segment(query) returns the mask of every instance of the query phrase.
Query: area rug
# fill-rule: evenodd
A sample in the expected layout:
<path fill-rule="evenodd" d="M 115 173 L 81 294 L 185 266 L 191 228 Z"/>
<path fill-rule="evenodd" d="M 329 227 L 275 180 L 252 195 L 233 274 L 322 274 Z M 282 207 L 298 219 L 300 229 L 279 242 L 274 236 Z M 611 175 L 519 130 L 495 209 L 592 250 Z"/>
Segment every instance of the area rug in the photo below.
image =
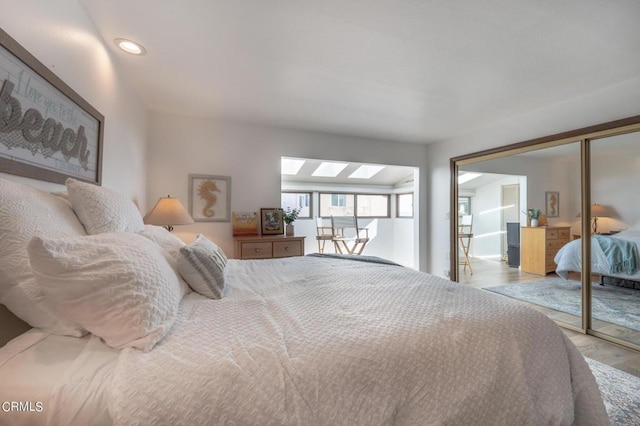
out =
<path fill-rule="evenodd" d="M 585 358 L 592 371 L 597 382 L 608 414 L 612 425 L 619 425 L 640 426 L 640 378 L 634 376 L 589 358 Z"/>
<path fill-rule="evenodd" d="M 486 290 L 504 295 L 577 316 L 581 316 L 581 282 L 568 280 L 556 277 L 538 281 L 483 288 Z M 640 331 L 640 290 L 631 289 L 608 285 L 602 286 L 596 283 L 592 283 L 592 316 L 596 319 Z"/>

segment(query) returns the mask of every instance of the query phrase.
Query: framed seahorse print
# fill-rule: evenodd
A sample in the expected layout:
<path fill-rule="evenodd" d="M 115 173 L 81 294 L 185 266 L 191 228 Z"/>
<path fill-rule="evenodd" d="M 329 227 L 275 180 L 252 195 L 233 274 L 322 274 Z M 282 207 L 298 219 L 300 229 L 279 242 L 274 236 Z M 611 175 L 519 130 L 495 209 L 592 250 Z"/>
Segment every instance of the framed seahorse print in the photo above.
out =
<path fill-rule="evenodd" d="M 231 218 L 231 178 L 227 176 L 204 175 L 198 174 L 189 174 L 189 212 L 195 222 L 230 222 Z"/>

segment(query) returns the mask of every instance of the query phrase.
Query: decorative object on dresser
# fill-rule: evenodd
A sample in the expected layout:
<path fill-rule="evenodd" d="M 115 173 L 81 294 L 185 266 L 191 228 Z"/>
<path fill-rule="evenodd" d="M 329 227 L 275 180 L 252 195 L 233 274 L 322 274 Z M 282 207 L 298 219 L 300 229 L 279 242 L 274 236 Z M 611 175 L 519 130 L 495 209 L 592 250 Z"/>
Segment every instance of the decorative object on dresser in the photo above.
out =
<path fill-rule="evenodd" d="M 570 241 L 570 227 L 521 227 L 521 267 L 522 271 L 539 275 L 544 275 L 555 270 L 556 266 L 554 258 L 559 249 Z"/>
<path fill-rule="evenodd" d="M 559 192 L 555 191 L 546 191 L 545 194 L 546 203 L 545 204 L 546 207 L 545 214 L 548 217 L 559 217 Z"/>
<path fill-rule="evenodd" d="M 173 230 L 173 225 L 182 225 L 193 224 L 194 222 L 193 218 L 188 214 L 181 202 L 177 198 L 173 198 L 168 195 L 167 197 L 161 197 L 153 208 L 147 214 L 144 218 L 144 223 L 147 224 L 163 226 L 170 232 Z"/>
<path fill-rule="evenodd" d="M 541 209 L 534 208 L 533 209 L 529 209 L 525 212 L 523 211 L 527 216 L 527 226 L 534 227 L 535 227 L 539 226 L 540 210 Z"/>
<path fill-rule="evenodd" d="M 304 243 L 305 237 L 290 237 L 281 235 L 275 236 L 247 237 L 238 237 L 234 239 L 234 257 L 237 259 L 259 259 L 280 258 L 298 256 L 304 256 Z"/>
<path fill-rule="evenodd" d="M 280 235 L 284 233 L 284 225 L 283 210 L 280 208 L 261 208 L 261 235 Z"/>
<path fill-rule="evenodd" d="M 290 209 L 292 208 L 286 208 L 283 214 L 283 218 L 286 225 L 286 236 L 294 236 L 294 229 L 293 222 L 297 219 L 301 209 L 299 208 Z"/>
<path fill-rule="evenodd" d="M 195 222 L 229 222 L 231 219 L 231 178 L 227 176 L 204 175 L 198 174 L 189 174 L 189 213 Z"/>
<path fill-rule="evenodd" d="M 0 120 L 3 124 L 0 128 L 0 172 L 8 173 L 62 184 L 69 177 L 101 185 L 102 152 L 104 116 L 99 112 L 5 32 L 0 28 Z"/>
<path fill-rule="evenodd" d="M 244 236 L 255 236 L 259 235 L 258 230 L 258 212 L 232 212 L 233 237 Z"/>

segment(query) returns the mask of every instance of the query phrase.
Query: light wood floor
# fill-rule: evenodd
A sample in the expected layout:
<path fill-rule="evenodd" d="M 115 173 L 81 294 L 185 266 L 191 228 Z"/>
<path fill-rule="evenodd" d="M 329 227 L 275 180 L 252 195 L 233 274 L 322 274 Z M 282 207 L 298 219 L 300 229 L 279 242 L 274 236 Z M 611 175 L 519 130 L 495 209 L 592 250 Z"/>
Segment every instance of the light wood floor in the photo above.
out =
<path fill-rule="evenodd" d="M 634 375 L 640 378 L 640 352 L 588 335 L 563 328 L 564 332 L 568 335 L 581 352 L 585 356 Z M 460 283 L 479 288 L 542 280 L 543 276 L 525 273 L 516 268 L 511 268 L 504 262 L 475 258 L 471 258 L 471 264 L 473 268 L 473 274 L 470 274 L 469 269 L 465 272 L 460 269 Z M 640 333 L 626 328 L 600 321 L 593 320 L 593 329 L 640 345 Z M 557 322 L 572 324 L 579 327 L 581 318 L 537 305 L 531 304 L 534 308 L 542 311 Z M 555 276 L 555 274 L 548 274 L 547 278 Z M 571 278 L 579 279 L 579 275 Z"/>

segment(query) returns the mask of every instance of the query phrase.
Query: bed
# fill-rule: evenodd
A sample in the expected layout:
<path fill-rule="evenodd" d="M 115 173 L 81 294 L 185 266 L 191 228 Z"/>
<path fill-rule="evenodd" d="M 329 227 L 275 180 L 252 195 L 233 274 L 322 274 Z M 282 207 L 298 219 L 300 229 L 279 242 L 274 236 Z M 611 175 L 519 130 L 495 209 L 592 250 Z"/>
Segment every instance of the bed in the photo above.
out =
<path fill-rule="evenodd" d="M 0 180 L 0 232 L 12 249 L 24 244 L 31 276 L 17 273 L 24 264 L 0 251 L 0 268 L 3 277 L 0 301 L 28 322 L 40 325 L 16 337 L 0 349 L 0 424 L 438 424 L 563 424 L 598 425 L 610 423 L 594 379 L 583 357 L 554 322 L 519 302 L 376 259 L 305 256 L 285 259 L 251 260 L 226 259 L 214 243 L 201 236 L 187 246 L 160 228 L 142 225 L 120 206 L 102 223 L 130 222 L 124 228 L 94 233 L 96 223 L 85 223 L 87 211 L 71 201 L 69 206 L 49 196 Z M 57 227 L 25 225 L 31 218 L 14 219 L 13 225 L 1 222 L 35 202 L 35 223 L 54 216 Z M 15 288 L 25 290 L 47 314 L 36 315 L 21 305 Z M 75 226 L 59 225 L 72 220 L 68 206 L 83 224 L 84 234 Z M 105 215 L 103 201 L 88 211 Z M 56 205 L 43 214 L 44 201 Z M 19 274 L 28 281 L 14 284 Z"/>
<path fill-rule="evenodd" d="M 607 277 L 640 282 L 640 262 L 638 258 L 640 239 L 640 222 L 623 231 L 612 235 L 592 235 L 591 254 L 592 259 L 591 264 L 592 273 Z M 556 274 L 567 280 L 570 272 L 582 272 L 582 239 L 576 239 L 564 245 L 557 253 L 554 260 L 557 265 Z"/>

